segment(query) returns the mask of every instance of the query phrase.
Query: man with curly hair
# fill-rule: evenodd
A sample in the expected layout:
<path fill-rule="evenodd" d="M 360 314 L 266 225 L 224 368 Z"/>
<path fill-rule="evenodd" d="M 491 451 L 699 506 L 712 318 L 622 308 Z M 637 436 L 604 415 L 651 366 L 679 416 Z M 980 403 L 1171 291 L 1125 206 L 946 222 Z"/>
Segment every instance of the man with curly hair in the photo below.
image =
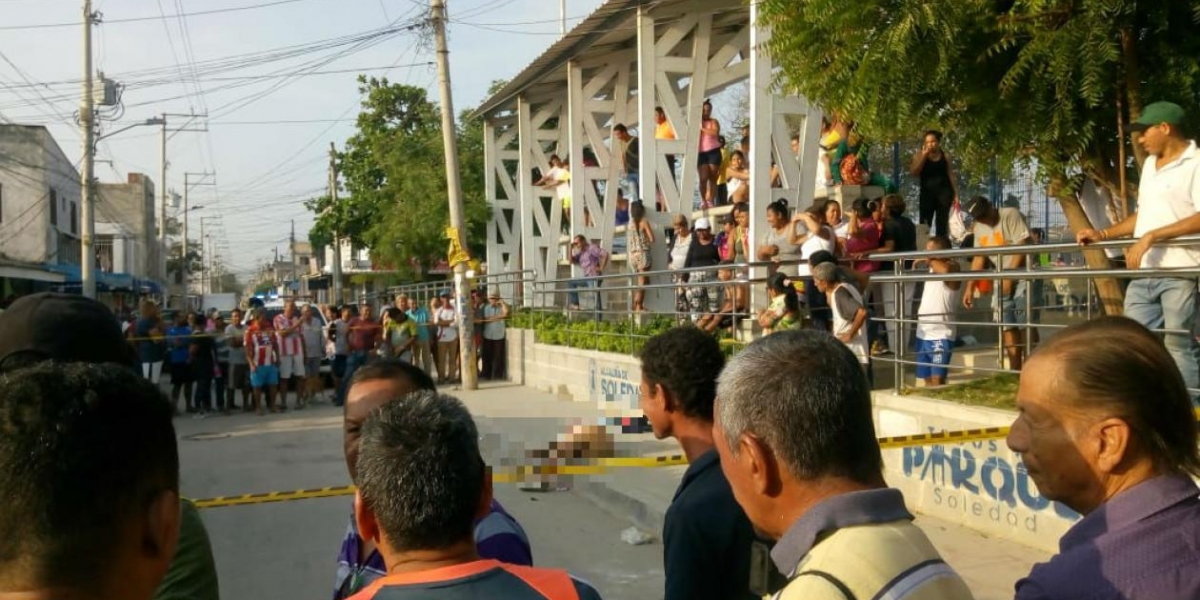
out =
<path fill-rule="evenodd" d="M 716 392 L 716 380 L 724 365 L 724 356 L 716 339 L 693 326 L 671 329 L 648 340 L 641 353 L 641 406 L 657 438 L 673 437 L 678 440 L 690 464 L 666 513 L 663 530 L 664 566 L 666 581 L 665 600 L 746 599 L 759 597 L 765 589 L 760 585 L 757 594 L 751 591 L 751 555 L 756 539 L 750 523 L 735 499 L 721 469 L 713 438 L 713 409 Z"/>

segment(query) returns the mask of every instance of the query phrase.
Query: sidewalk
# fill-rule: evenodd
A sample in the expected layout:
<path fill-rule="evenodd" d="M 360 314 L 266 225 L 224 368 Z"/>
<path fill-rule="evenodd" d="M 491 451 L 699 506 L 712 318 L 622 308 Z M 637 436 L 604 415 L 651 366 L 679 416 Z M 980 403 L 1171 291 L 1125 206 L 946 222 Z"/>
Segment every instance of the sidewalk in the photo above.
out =
<path fill-rule="evenodd" d="M 573 424 L 597 424 L 600 411 L 590 403 L 561 400 L 554 395 L 515 384 L 483 384 L 479 391 L 443 390 L 462 399 L 478 418 L 486 446 L 498 445 L 500 462 L 511 464 L 521 460 L 526 450 L 542 448 L 558 434 L 569 431 Z M 941 552 L 943 557 L 966 581 L 978 600 L 1012 599 L 1014 583 L 1029 572 L 1033 564 L 1047 560 L 1049 555 L 1014 542 L 988 537 L 946 521 L 918 515 L 917 522 Z M 657 468 L 621 468 L 604 475 L 574 479 L 571 492 L 588 499 L 607 511 L 631 521 L 657 537 L 661 533 L 663 518 L 686 467 L 676 466 Z M 618 454 L 647 456 L 680 453 L 674 441 L 658 441 L 650 434 L 618 434 Z"/>

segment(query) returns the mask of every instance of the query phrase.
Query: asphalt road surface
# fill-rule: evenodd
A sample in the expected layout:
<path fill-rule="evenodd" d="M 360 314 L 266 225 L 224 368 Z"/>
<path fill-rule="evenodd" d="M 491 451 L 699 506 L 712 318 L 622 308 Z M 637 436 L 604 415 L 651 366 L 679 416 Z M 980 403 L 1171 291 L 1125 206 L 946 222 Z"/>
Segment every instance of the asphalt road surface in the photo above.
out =
<path fill-rule="evenodd" d="M 349 483 L 341 447 L 341 410 L 324 404 L 278 416 L 261 417 L 241 415 L 194 420 L 183 416 L 175 422 L 180 439 L 183 495 L 194 498 L 345 485 Z M 326 599 L 332 595 L 336 555 L 352 509 L 350 496 L 209 509 L 202 512 L 211 537 L 220 578 L 222 599 Z M 496 484 L 496 497 L 524 527 L 531 540 L 535 565 L 564 568 L 595 585 L 607 600 L 662 598 L 663 581 L 661 544 L 630 546 L 621 541 L 620 534 L 630 523 L 599 509 L 585 499 L 568 492 L 531 493 L 521 491 L 511 484 Z M 490 418 L 477 416 L 486 461 L 495 465 L 531 444 L 550 439 L 563 426 L 556 419 L 512 417 Z"/>

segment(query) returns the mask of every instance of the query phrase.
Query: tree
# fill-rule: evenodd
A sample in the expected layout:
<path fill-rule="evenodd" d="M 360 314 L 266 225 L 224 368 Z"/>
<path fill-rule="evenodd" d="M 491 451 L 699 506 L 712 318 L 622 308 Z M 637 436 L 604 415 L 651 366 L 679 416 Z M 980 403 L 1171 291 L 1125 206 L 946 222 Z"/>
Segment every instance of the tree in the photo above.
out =
<path fill-rule="evenodd" d="M 317 245 L 331 242 L 334 231 L 358 245 L 371 247 L 373 261 L 420 278 L 434 263 L 445 257 L 448 244 L 444 231 L 449 223 L 445 166 L 439 109 L 420 87 L 389 83 L 386 79 L 359 77 L 363 108 L 358 117 L 356 131 L 337 158 L 348 196 L 334 205 L 327 197 L 310 200 L 306 206 L 319 215 L 309 238 Z M 458 133 L 468 246 L 474 254 L 481 254 L 486 244 L 487 205 L 484 196 L 482 123 L 462 121 Z"/>
<path fill-rule="evenodd" d="M 828 109 L 852 117 L 865 134 L 882 139 L 909 138 L 932 126 L 952 133 L 958 156 L 970 170 L 983 173 L 991 157 L 1013 157 L 1002 169 L 1020 161 L 1034 168 L 1061 203 L 1072 230 L 1091 226 L 1078 201 L 1078 191 L 1085 178 L 1125 200 L 1141 166 L 1141 149 L 1133 145 L 1133 161 L 1123 125 L 1138 115 L 1144 104 L 1160 99 L 1171 99 L 1195 114 L 1200 105 L 1200 38 L 1191 31 L 1200 18 L 1200 0 L 857 0 L 764 0 L 759 4 L 762 21 L 774 30 L 768 48 L 781 68 L 780 84 Z M 1115 281 L 1097 282 L 1107 311 L 1119 313 L 1121 290 Z M 1109 265 L 1102 251 L 1086 251 L 1089 267 L 1101 268 Z"/>
<path fill-rule="evenodd" d="M 176 283 L 182 283 L 182 266 L 185 262 L 181 259 L 182 249 L 182 242 L 172 242 L 168 254 L 166 267 L 169 274 L 170 272 Z M 191 240 L 188 245 L 187 262 L 189 275 L 194 276 L 204 271 L 204 267 L 199 242 L 195 240 Z"/>

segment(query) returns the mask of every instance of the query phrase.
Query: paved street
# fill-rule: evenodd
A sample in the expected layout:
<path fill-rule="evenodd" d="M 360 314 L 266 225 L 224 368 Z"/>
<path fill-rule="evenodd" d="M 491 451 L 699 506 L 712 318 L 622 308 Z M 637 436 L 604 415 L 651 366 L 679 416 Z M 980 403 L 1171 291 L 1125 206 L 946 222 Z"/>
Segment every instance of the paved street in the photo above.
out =
<path fill-rule="evenodd" d="M 184 417 L 176 421 L 180 440 L 184 495 L 194 498 L 341 485 L 348 483 L 341 447 L 340 410 L 326 405 L 266 418 L 240 415 L 196 420 Z M 349 516 L 349 497 L 209 509 L 202 513 L 214 542 L 223 598 L 325 598 L 332 588 L 335 556 Z M 660 597 L 663 582 L 660 544 L 630 546 L 620 541 L 620 532 L 629 526 L 628 521 L 612 516 L 574 493 L 524 493 L 511 484 L 497 484 L 496 496 L 525 528 L 532 542 L 536 564 L 566 568 L 597 586 L 607 599 L 642 599 Z M 487 461 L 494 465 L 563 429 L 574 413 L 570 404 L 564 402 L 562 415 L 540 410 L 538 418 L 516 417 L 515 410 L 502 410 L 498 417 L 483 416 L 486 412 L 472 406 L 479 422 Z M 512 387 L 512 397 L 518 401 L 522 388 Z"/>
<path fill-rule="evenodd" d="M 651 532 L 657 532 L 685 466 L 651 469 L 620 469 L 573 483 L 573 492 L 524 493 L 511 484 L 496 484 L 496 496 L 523 525 L 531 538 L 536 564 L 565 568 L 597 585 L 606 599 L 660 599 L 663 581 L 660 543 L 632 547 L 620 541 L 620 533 L 636 520 Z M 182 458 L 184 495 L 194 498 L 347 485 L 348 481 L 341 448 L 341 410 L 324 404 L 309 409 L 266 418 L 240 415 L 197 420 L 182 418 L 177 421 Z M 333 562 L 350 514 L 349 496 L 204 510 L 212 537 L 225 598 L 321 598 L 329 593 L 333 580 Z M 475 393 L 443 389 L 465 401 L 479 425 L 485 459 L 497 469 L 523 463 L 524 451 L 541 447 L 576 423 L 593 423 L 598 411 L 591 403 L 566 401 L 544 392 L 509 384 L 488 384 Z M 986 536 L 940 519 L 922 516 L 917 520 L 949 562 L 966 580 L 978 599 L 989 600 L 1011 599 L 1013 583 L 1048 555 L 1016 543 Z M 650 434 L 620 435 L 618 452 L 645 455 L 679 452 L 674 442 L 655 441 Z"/>

